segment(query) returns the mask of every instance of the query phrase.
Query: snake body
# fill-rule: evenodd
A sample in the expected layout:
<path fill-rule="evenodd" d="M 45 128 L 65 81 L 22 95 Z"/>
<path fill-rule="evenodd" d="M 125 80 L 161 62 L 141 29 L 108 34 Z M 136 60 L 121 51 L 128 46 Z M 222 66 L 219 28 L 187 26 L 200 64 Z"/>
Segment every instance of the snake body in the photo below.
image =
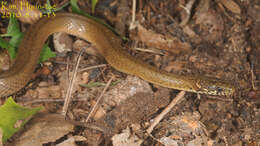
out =
<path fill-rule="evenodd" d="M 18 49 L 17 57 L 12 67 L 7 71 L 0 73 L 0 96 L 6 96 L 15 93 L 25 86 L 30 79 L 35 69 L 43 45 L 48 37 L 55 32 L 64 32 L 86 40 L 91 43 L 97 48 L 99 53 L 104 57 L 109 64 L 117 70 L 128 74 L 135 75 L 151 83 L 170 88 L 192 92 L 214 95 L 223 95 L 228 96 L 233 94 L 235 90 L 234 86 L 227 82 L 212 78 L 207 77 L 172 74 L 158 69 L 141 61 L 141 60 L 135 58 L 122 49 L 121 40 L 111 31 L 104 26 L 88 18 L 74 14 L 68 13 L 60 13 L 53 17 L 40 19 L 37 23 L 33 25 L 26 31 L 23 39 Z"/>

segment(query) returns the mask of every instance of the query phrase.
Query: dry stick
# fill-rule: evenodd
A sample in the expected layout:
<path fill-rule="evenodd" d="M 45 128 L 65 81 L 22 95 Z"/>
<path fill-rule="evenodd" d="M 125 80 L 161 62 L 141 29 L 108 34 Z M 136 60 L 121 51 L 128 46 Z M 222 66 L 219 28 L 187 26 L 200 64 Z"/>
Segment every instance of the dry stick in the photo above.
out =
<path fill-rule="evenodd" d="M 134 49 L 139 51 L 151 53 L 156 54 L 164 55 L 164 54 L 161 50 L 154 48 L 144 49 L 146 48 L 135 47 Z"/>
<path fill-rule="evenodd" d="M 185 93 L 185 91 L 181 91 L 171 102 L 160 114 L 160 115 L 157 116 L 151 124 L 149 128 L 146 130 L 148 134 L 152 134 L 151 133 L 156 125 L 160 122 L 165 115 L 184 97 Z"/>
<path fill-rule="evenodd" d="M 65 116 L 66 116 L 69 104 L 71 100 L 71 96 L 74 85 L 74 82 L 77 74 L 78 66 L 79 68 L 80 59 L 85 49 L 86 48 L 82 48 L 77 58 L 76 64 L 74 69 L 73 72 L 72 78 L 71 78 L 68 89 L 66 93 L 64 105 L 62 111 L 62 115 Z"/>
<path fill-rule="evenodd" d="M 52 61 L 52 63 L 53 63 L 61 65 L 66 65 L 66 66 L 70 65 L 74 65 L 76 63 L 71 63 L 67 61 L 66 62 L 62 61 Z M 82 67 L 80 66 L 85 67 L 84 65 L 79 65 L 80 67 Z M 69 58 L 68 56 L 67 58 Z"/>
<path fill-rule="evenodd" d="M 113 76 L 108 82 L 103 90 L 101 94 L 98 98 L 96 103 L 92 109 L 91 110 L 85 122 L 86 124 L 90 118 L 95 110 L 96 110 L 96 108 L 103 96 L 105 92 L 108 88 L 114 78 Z"/>
<path fill-rule="evenodd" d="M 132 5 L 132 18 L 129 29 L 130 30 L 134 29 L 136 26 L 135 22 L 136 14 L 136 0 L 131 1 L 133 2 Z"/>
<path fill-rule="evenodd" d="M 180 24 L 180 26 L 185 26 L 188 22 L 190 18 L 191 14 L 191 11 L 192 7 L 196 0 L 190 0 L 186 5 L 185 7 L 181 5 L 182 8 L 186 11 L 187 15 L 182 21 Z"/>
<path fill-rule="evenodd" d="M 29 98 L 31 99 L 27 99 L 23 100 L 25 99 L 18 100 L 19 102 L 23 102 L 23 105 L 26 105 L 38 103 L 54 102 L 63 102 L 66 100 L 63 98 L 45 98 L 37 99 L 33 99 Z M 73 98 L 72 101 L 86 101 L 89 99 L 84 97 L 82 97 L 80 98 Z"/>
<path fill-rule="evenodd" d="M 88 67 L 82 65 L 79 66 L 81 67 L 82 66 L 82 69 L 79 69 L 78 73 L 79 72 L 80 72 L 88 70 L 98 68 L 105 67 L 108 65 L 106 64 L 99 64 L 101 65 L 96 65 Z M 71 65 L 73 65 L 73 63 L 71 63 L 65 62 L 67 63 L 58 61 L 53 61 L 54 63 L 64 65 L 68 65 L 66 66 Z"/>
<path fill-rule="evenodd" d="M 254 83 L 255 78 L 254 71 L 253 72 L 253 68 L 252 66 L 250 70 L 251 74 L 251 82 L 253 90 L 257 90 L 257 88 L 255 86 L 255 81 Z"/>
<path fill-rule="evenodd" d="M 89 67 L 84 68 L 79 70 L 78 72 L 80 72 L 88 70 L 97 68 L 106 67 L 108 65 L 106 64 L 99 64 L 101 65 L 97 65 Z"/>
<path fill-rule="evenodd" d="M 70 70 L 70 63 L 69 65 L 70 58 L 68 56 L 66 59 L 66 68 L 67 74 L 64 74 L 68 76 L 66 77 L 69 81 L 70 77 L 70 73 L 69 68 Z M 75 63 L 74 62 L 74 64 L 75 64 Z M 65 98 L 64 97 L 64 99 L 65 99 Z"/>

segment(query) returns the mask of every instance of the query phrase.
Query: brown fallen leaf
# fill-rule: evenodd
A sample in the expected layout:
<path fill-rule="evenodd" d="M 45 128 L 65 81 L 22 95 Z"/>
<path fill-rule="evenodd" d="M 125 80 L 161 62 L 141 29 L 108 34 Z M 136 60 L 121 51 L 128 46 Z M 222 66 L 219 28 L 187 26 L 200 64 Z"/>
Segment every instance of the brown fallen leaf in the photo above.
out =
<path fill-rule="evenodd" d="M 58 139 L 73 131 L 74 125 L 64 120 L 64 117 L 58 114 L 47 114 L 41 113 L 34 117 L 27 125 L 29 126 L 24 131 L 21 136 L 16 139 L 15 140 L 13 144 L 21 146 L 22 145 L 29 145 L 33 146 L 42 145 L 45 143 L 54 142 Z"/>
<path fill-rule="evenodd" d="M 182 51 L 190 51 L 191 49 L 191 45 L 187 43 L 183 42 L 179 39 L 175 37 L 163 35 L 144 28 L 143 26 L 139 25 L 137 26 L 138 30 L 137 35 L 138 38 L 134 38 L 135 40 L 140 41 L 144 43 L 149 47 L 161 49 L 169 51 L 176 54 L 180 53 Z"/>
<path fill-rule="evenodd" d="M 171 134 L 167 136 L 168 135 L 163 136 L 160 140 L 162 143 L 166 145 L 170 143 L 172 145 L 176 145 L 174 144 L 180 145 L 184 145 L 185 142 L 189 145 L 202 145 L 203 143 L 207 143 L 207 141 L 211 139 L 208 137 L 207 130 L 206 130 L 204 125 L 199 120 L 200 116 L 199 113 L 195 112 L 194 113 L 190 113 L 186 112 L 188 113 L 183 113 L 183 115 L 179 116 L 170 117 L 169 120 L 164 122 L 160 124 L 161 129 L 163 129 L 169 133 Z M 193 137 L 195 138 L 190 139 L 188 138 Z"/>
<path fill-rule="evenodd" d="M 11 61 L 8 53 L 7 50 L 3 49 L 1 49 L 0 52 L 0 71 L 8 70 L 9 69 L 11 65 Z"/>
<path fill-rule="evenodd" d="M 152 89 L 151 88 L 147 82 L 137 77 L 129 75 L 126 79 L 127 80 L 124 80 L 112 87 L 112 89 L 105 93 L 103 98 L 103 102 L 102 106 L 98 107 L 94 113 L 96 113 L 93 115 L 93 119 L 97 120 L 101 118 L 109 111 L 114 107 L 119 105 L 130 97 L 131 97 L 137 93 L 141 92 L 146 93 L 152 93 Z M 92 108 L 95 103 L 94 101 L 92 104 Z"/>
<path fill-rule="evenodd" d="M 45 76 L 49 75 L 51 72 L 51 71 L 48 66 L 44 65 L 43 67 L 36 71 L 37 72 L 33 74 L 32 78 L 34 78 L 42 75 Z"/>
<path fill-rule="evenodd" d="M 30 89 L 27 91 L 25 96 L 29 98 L 36 98 L 34 99 L 43 98 L 59 98 L 63 97 L 64 93 L 61 91 L 63 91 L 60 86 L 56 85 L 53 85 L 47 82 L 41 82 L 37 88 L 35 89 Z"/>
<path fill-rule="evenodd" d="M 122 133 L 114 135 L 112 138 L 112 142 L 114 146 L 140 146 L 143 141 L 143 140 L 138 138 L 136 135 L 132 134 L 129 127 L 126 128 L 126 129 L 122 131 Z"/>
<path fill-rule="evenodd" d="M 238 4 L 236 3 L 232 0 L 220 0 L 220 1 L 227 9 L 233 13 L 237 14 L 241 14 L 241 10 Z"/>
<path fill-rule="evenodd" d="M 68 34 L 60 32 L 56 32 L 58 33 L 54 33 L 53 37 L 53 41 L 54 45 L 56 51 L 60 53 L 65 54 L 70 51 L 72 50 L 72 45 L 73 41 L 71 37 Z"/>
<path fill-rule="evenodd" d="M 95 127 L 99 127 L 104 133 L 107 137 L 109 137 L 117 133 L 128 126 L 134 124 L 140 124 L 140 122 L 147 120 L 161 108 L 165 106 L 169 103 L 169 97 L 167 96 L 156 96 L 155 97 L 153 93 L 147 93 L 139 92 L 134 95 L 134 96 L 130 97 L 103 117 L 94 123 Z M 133 129 L 137 129 L 139 128 L 135 128 Z M 137 127 L 139 126 L 134 126 Z"/>
<path fill-rule="evenodd" d="M 78 39 L 80 40 L 76 40 L 73 44 L 73 50 L 77 51 L 79 52 L 82 48 L 86 48 L 85 51 L 86 53 L 92 55 L 100 57 L 101 56 L 98 51 L 93 45 L 88 45 L 90 44 L 83 40 Z"/>
<path fill-rule="evenodd" d="M 87 139 L 85 137 L 81 136 L 73 136 L 69 138 L 61 143 L 60 143 L 55 146 L 76 146 L 78 145 L 74 142 L 79 141 L 86 141 Z"/>
<path fill-rule="evenodd" d="M 151 88 L 149 84 L 145 81 L 137 77 L 129 75 L 130 76 L 127 76 L 126 80 L 123 81 L 114 86 L 113 89 L 109 90 L 104 96 L 103 99 L 104 99 L 103 103 L 106 105 L 104 107 L 107 111 L 107 108 L 111 108 L 111 107 L 119 105 L 122 102 L 126 100 L 134 95 L 139 92 L 148 93 L 153 93 Z"/>

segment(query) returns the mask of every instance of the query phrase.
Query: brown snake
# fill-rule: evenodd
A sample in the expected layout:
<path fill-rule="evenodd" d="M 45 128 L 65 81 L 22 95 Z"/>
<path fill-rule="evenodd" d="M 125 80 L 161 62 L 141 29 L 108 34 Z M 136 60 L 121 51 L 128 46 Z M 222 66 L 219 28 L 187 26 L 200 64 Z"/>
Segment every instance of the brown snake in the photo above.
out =
<path fill-rule="evenodd" d="M 97 48 L 99 53 L 104 57 L 109 64 L 117 70 L 128 74 L 135 75 L 151 83 L 170 88 L 192 92 L 214 95 L 221 95 L 230 96 L 236 91 L 233 85 L 227 82 L 212 78 L 200 76 L 182 75 L 174 74 L 163 71 L 144 63 L 140 60 L 135 58 L 122 49 L 121 40 L 111 31 L 104 26 L 88 18 L 74 14 L 68 13 L 59 13 L 54 17 L 41 19 L 35 24 L 31 26 L 25 34 L 23 39 L 18 49 L 17 57 L 13 66 L 7 71 L 0 73 L 0 96 L 6 96 L 14 93 L 24 87 L 31 78 L 36 66 L 42 47 L 48 37 L 55 32 L 64 32 L 81 38 L 90 42 Z"/>

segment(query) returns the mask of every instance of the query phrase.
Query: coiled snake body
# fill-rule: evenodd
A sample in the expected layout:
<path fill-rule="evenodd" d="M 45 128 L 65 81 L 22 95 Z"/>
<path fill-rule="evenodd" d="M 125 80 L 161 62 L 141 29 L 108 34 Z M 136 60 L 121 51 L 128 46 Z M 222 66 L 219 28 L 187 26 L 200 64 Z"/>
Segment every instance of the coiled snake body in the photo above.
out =
<path fill-rule="evenodd" d="M 88 18 L 74 14 L 68 13 L 58 13 L 55 17 L 49 18 L 43 18 L 28 29 L 18 49 L 17 57 L 13 66 L 7 71 L 0 73 L 0 96 L 6 96 L 14 93 L 24 87 L 29 80 L 30 80 L 36 66 L 42 47 L 48 36 L 56 32 L 64 32 L 79 37 L 88 41 L 94 45 L 110 65 L 116 69 L 122 72 L 137 76 L 149 82 L 165 87 L 192 92 L 215 95 L 223 95 L 228 96 L 234 93 L 235 89 L 232 85 L 224 81 L 200 76 L 188 76 L 173 74 L 163 71 L 162 71 L 139 60 L 130 55 L 122 49 L 119 38 L 112 32 L 104 26 Z"/>

